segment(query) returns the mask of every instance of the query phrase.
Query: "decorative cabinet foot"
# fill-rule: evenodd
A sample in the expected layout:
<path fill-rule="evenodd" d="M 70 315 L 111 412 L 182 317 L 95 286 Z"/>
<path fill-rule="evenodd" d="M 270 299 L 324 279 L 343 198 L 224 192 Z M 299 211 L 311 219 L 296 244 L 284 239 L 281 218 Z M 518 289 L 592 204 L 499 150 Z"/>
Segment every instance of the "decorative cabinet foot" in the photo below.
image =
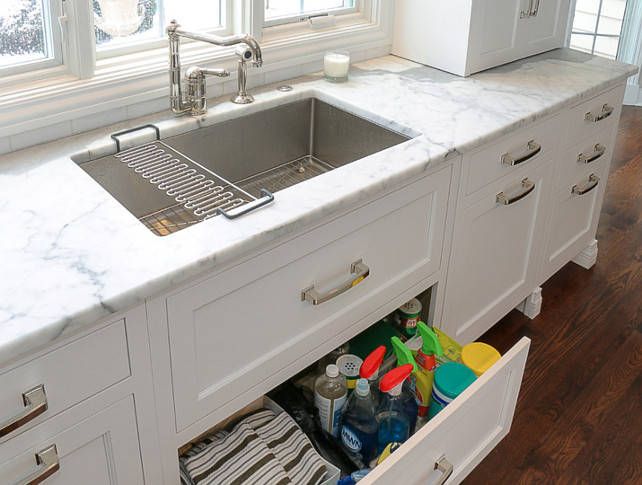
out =
<path fill-rule="evenodd" d="M 533 319 L 540 313 L 542 302 L 542 294 L 541 296 L 542 288 L 538 286 L 533 292 L 515 308 L 524 314 L 529 318 Z"/>
<path fill-rule="evenodd" d="M 595 263 L 597 258 L 598 250 L 598 241 L 595 239 L 593 239 L 572 261 L 577 264 L 586 269 L 590 269 Z"/>

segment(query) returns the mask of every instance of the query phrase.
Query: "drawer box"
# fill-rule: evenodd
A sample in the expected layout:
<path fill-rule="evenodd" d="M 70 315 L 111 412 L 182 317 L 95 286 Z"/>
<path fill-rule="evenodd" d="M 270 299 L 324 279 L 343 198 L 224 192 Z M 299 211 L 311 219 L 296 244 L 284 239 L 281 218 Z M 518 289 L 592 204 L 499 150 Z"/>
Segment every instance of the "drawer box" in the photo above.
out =
<path fill-rule="evenodd" d="M 18 480 L 42 472 L 36 463 L 35 454 L 55 444 L 56 450 L 53 458 L 59 460 L 59 469 L 51 474 L 43 483 L 50 485 L 89 484 L 93 485 L 144 484 L 142 471 L 133 399 L 131 396 L 86 419 L 72 419 L 68 416 L 60 415 L 49 420 L 14 438 L 10 442 L 0 446 L 0 475 L 3 484 L 23 483 Z"/>
<path fill-rule="evenodd" d="M 624 95 L 625 85 L 621 85 L 616 88 L 594 97 L 570 109 L 567 121 L 566 146 L 570 146 L 581 139 L 595 134 L 607 125 L 617 125 L 621 113 L 622 101 Z M 609 115 L 605 116 L 608 112 L 608 107 L 613 108 Z M 594 120 L 587 119 L 587 115 Z"/>
<path fill-rule="evenodd" d="M 38 423 L 59 413 L 124 379 L 131 375 L 124 319 L 100 329 L 0 375 L 0 416 L 3 422 L 25 409 L 22 394 L 38 386 L 43 384 L 48 408 L 42 414 L 14 429 L 0 439 L 2 441 L 14 436 Z"/>
<path fill-rule="evenodd" d="M 453 167 L 449 166 L 439 171 L 264 253 L 183 291 L 167 298 L 171 367 L 177 431 L 181 431 L 298 359 L 303 369 L 307 353 L 374 311 L 396 295 L 440 269 L 450 178 Z M 371 269 L 369 275 L 342 294 L 316 306 L 302 299 L 302 290 L 313 286 L 320 292 L 352 278 L 350 264 L 360 260 Z"/>
<path fill-rule="evenodd" d="M 527 166 L 531 167 L 545 159 L 557 144 L 560 128 L 560 116 L 554 116 L 503 138 L 498 142 L 470 154 L 466 156 L 465 163 L 466 168 L 465 177 L 466 190 L 464 195 L 468 196 L 503 176 L 509 174 L 514 173 L 521 167 Z M 502 162 L 505 155 L 513 159 L 516 163 L 512 165 Z M 542 147 L 537 151 L 537 145 Z M 520 159 L 525 160 L 520 163 Z"/>
<path fill-rule="evenodd" d="M 595 167 L 604 163 L 609 163 L 613 152 L 615 141 L 617 126 L 615 123 L 611 123 L 563 153 L 560 163 L 559 186 L 577 183 L 580 177 L 586 173 L 596 170 Z"/>
<path fill-rule="evenodd" d="M 453 466 L 453 472 L 447 483 L 458 484 L 499 442 L 509 431 L 512 421 L 529 349 L 530 340 L 524 337 L 499 360 L 441 412 L 418 431 L 396 451 L 361 481 L 361 485 L 382 484 L 401 484 L 408 485 L 434 483 L 428 480 L 440 474 L 435 469 L 435 464 L 443 455 Z"/>

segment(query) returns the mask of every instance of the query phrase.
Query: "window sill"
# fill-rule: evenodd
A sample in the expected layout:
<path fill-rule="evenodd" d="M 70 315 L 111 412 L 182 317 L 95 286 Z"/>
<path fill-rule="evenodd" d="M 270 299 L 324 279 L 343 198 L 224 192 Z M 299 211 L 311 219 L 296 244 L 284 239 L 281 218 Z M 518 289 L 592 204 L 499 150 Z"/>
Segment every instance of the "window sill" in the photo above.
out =
<path fill-rule="evenodd" d="M 167 109 L 169 104 L 168 97 L 167 48 L 140 54 L 133 54 L 98 61 L 94 78 L 81 80 L 62 74 L 51 79 L 26 82 L 18 87 L 0 87 L 0 143 L 0 147 L 8 147 L 11 151 Z M 323 30 L 300 29 L 294 33 L 291 29 L 275 27 L 267 28 L 260 42 L 263 52 L 264 63 L 261 69 L 249 68 L 249 88 L 256 87 L 320 71 L 322 67 L 323 51 L 339 47 L 353 53 L 353 63 L 389 53 L 392 36 L 392 15 L 390 11 L 383 22 L 369 22 L 363 19 L 354 19 L 346 24 Z M 232 76 L 226 80 L 210 78 L 208 84 L 208 97 L 215 97 L 234 92 L 236 85 L 236 60 L 233 47 L 218 47 L 196 42 L 181 46 L 181 62 L 183 66 L 222 67 L 232 71 Z"/>

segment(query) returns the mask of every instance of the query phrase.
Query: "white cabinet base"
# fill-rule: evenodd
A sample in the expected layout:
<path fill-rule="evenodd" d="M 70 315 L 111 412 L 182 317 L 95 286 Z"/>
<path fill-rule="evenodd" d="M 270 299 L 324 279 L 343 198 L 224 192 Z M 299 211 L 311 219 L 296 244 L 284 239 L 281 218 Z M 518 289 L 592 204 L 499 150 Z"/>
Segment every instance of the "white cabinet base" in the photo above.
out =
<path fill-rule="evenodd" d="M 538 287 L 526 298 L 515 308 L 531 319 L 533 319 L 540 314 L 543 299 L 541 293 L 543 288 Z"/>
<path fill-rule="evenodd" d="M 594 238 L 576 257 L 572 259 L 573 262 L 586 269 L 590 269 L 596 262 L 598 253 L 598 241 Z"/>

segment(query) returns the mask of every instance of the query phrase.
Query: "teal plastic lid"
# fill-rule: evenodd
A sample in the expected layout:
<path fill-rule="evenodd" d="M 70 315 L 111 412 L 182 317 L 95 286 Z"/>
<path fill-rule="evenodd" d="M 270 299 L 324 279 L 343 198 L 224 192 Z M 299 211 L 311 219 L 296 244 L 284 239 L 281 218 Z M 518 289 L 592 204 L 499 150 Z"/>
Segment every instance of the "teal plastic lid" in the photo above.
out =
<path fill-rule="evenodd" d="M 460 363 L 450 362 L 443 364 L 436 369 L 434 375 L 434 381 L 433 385 L 444 395 L 452 399 L 456 397 L 462 392 L 471 384 L 476 380 L 476 375 L 472 370 Z"/>

